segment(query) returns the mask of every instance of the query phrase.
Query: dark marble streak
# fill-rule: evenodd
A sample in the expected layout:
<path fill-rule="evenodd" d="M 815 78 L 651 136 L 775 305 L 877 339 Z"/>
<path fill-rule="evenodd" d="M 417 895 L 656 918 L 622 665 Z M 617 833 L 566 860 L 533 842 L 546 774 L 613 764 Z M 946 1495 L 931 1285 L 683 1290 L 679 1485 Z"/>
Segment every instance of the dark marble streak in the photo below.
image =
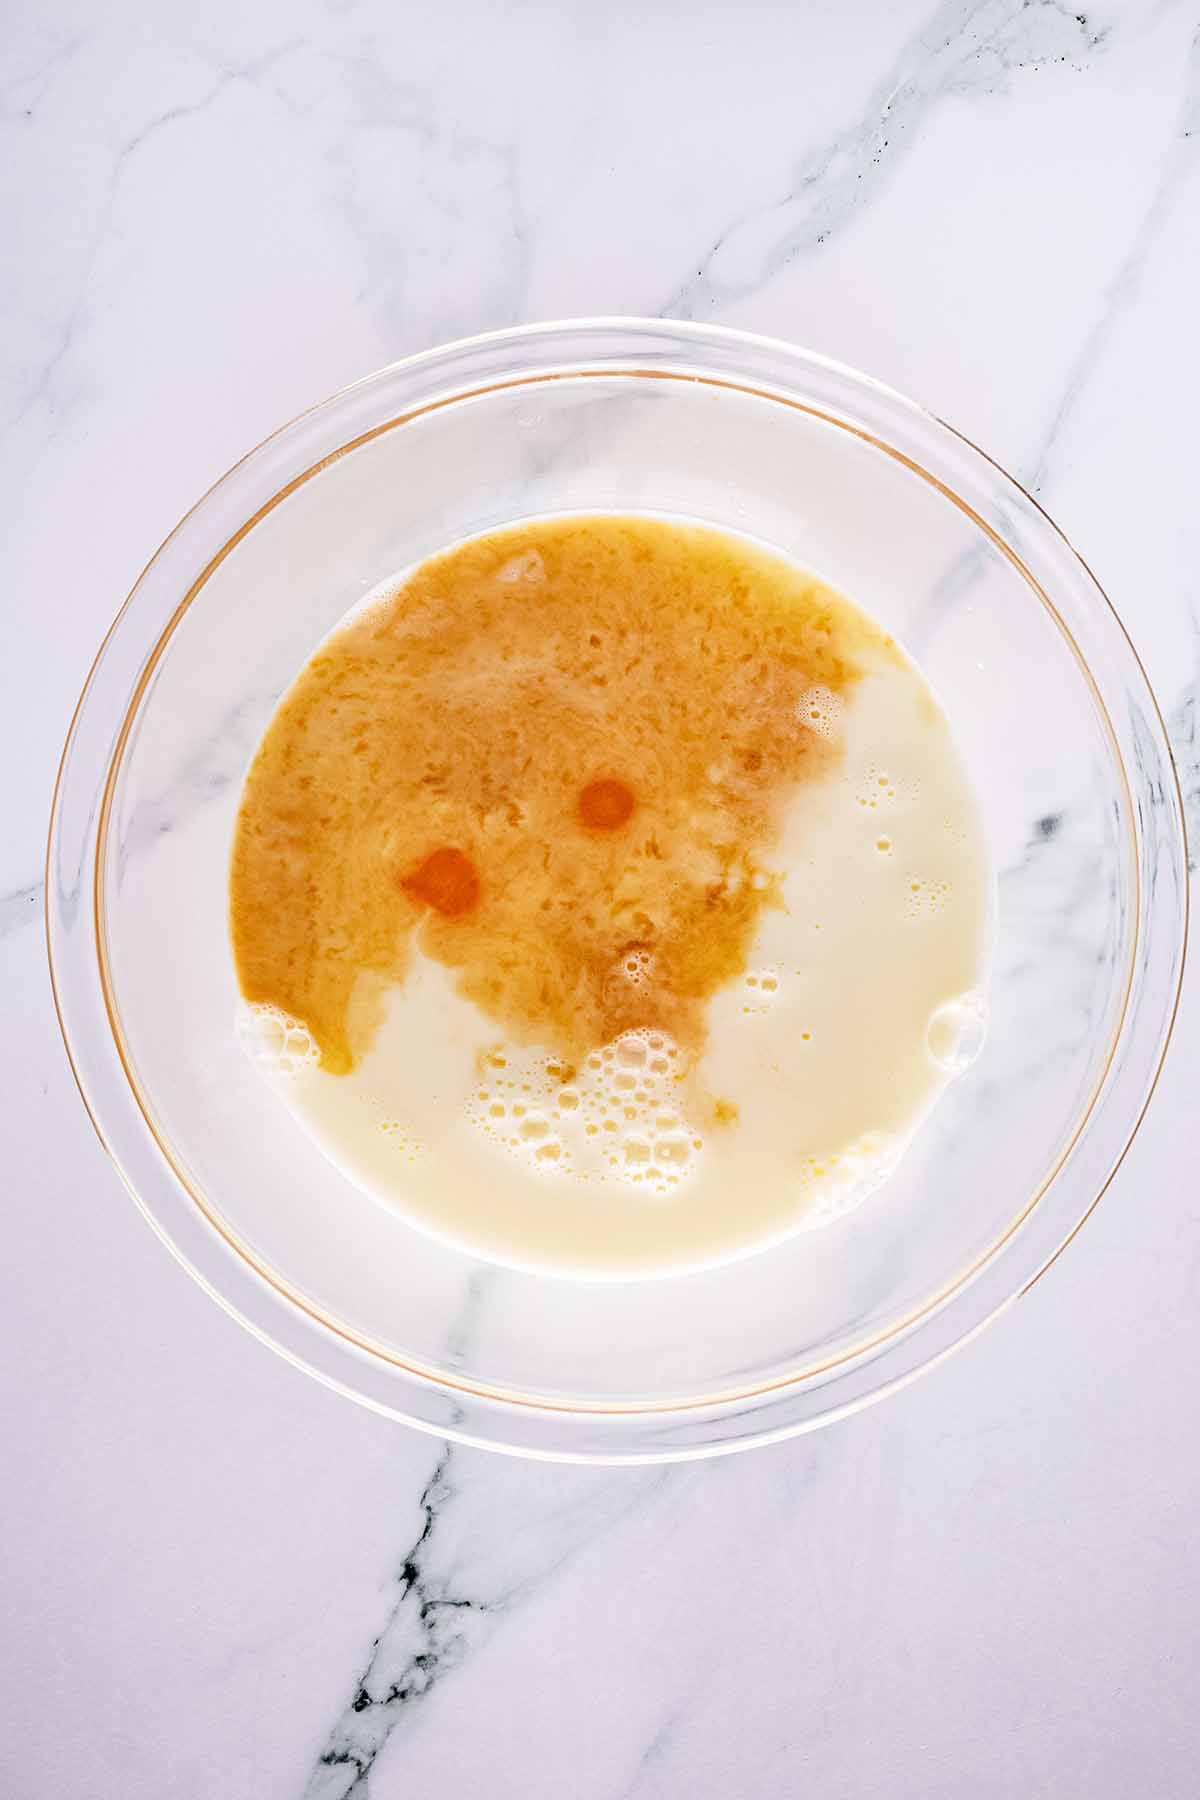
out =
<path fill-rule="evenodd" d="M 487 1603 L 447 1591 L 436 1581 L 429 1566 L 430 1545 L 440 1511 L 454 1493 L 449 1477 L 453 1451 L 446 1445 L 418 1502 L 424 1519 L 420 1533 L 406 1553 L 397 1576 L 397 1597 L 383 1630 L 374 1641 L 370 1657 L 346 1712 L 332 1731 L 305 1791 L 306 1800 L 342 1800 L 364 1786 L 376 1757 L 408 1706 L 421 1698 L 467 1654 L 492 1610 Z M 384 1672 L 403 1640 L 412 1640 L 396 1666 Z"/>
<path fill-rule="evenodd" d="M 819 249 L 877 193 L 907 153 L 926 114 L 944 99 L 1001 93 L 1014 75 L 1053 63 L 1087 64 L 1109 35 L 1090 21 L 1086 11 L 1056 0 L 944 0 L 868 95 L 860 112 L 835 136 L 821 143 L 794 165 L 777 198 L 751 205 L 723 229 L 699 259 L 697 267 L 660 309 L 665 318 L 696 319 L 751 295 L 799 258 Z"/>
<path fill-rule="evenodd" d="M 373 1766 L 394 1730 L 410 1718 L 413 1708 L 486 1642 L 505 1616 L 539 1590 L 565 1564 L 639 1508 L 650 1505 L 670 1483 L 688 1479 L 682 1468 L 557 1468 L 501 1456 L 486 1457 L 448 1445 L 441 1451 L 420 1499 L 422 1526 L 399 1564 L 390 1609 L 343 1711 L 324 1742 L 304 1791 L 304 1800 L 364 1800 Z M 460 1463 L 469 1467 L 469 1479 L 460 1479 Z"/>

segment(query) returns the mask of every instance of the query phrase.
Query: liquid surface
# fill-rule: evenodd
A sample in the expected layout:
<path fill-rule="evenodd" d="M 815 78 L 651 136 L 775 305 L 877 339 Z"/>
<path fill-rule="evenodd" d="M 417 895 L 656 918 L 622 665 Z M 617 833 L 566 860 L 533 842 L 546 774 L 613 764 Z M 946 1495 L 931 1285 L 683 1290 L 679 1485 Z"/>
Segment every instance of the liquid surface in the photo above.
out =
<path fill-rule="evenodd" d="M 473 540 L 429 562 L 355 612 L 316 652 L 273 717 L 246 782 L 231 865 L 231 924 L 248 1048 L 327 1152 L 355 1178 L 428 1228 L 503 1261 L 591 1274 L 668 1271 L 746 1250 L 852 1204 L 888 1173 L 913 1127 L 979 1032 L 988 880 L 971 800 L 942 715 L 917 670 L 863 613 L 795 566 L 736 537 L 664 520 L 590 516 L 539 522 Z"/>

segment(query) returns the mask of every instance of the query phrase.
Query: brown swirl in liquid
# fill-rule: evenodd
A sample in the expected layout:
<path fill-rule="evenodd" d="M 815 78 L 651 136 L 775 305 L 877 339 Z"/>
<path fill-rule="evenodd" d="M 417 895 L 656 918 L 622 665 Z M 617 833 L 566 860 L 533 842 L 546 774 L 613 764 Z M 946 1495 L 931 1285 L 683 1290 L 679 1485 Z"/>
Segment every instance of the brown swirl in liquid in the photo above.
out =
<path fill-rule="evenodd" d="M 572 1062 L 632 1026 L 658 1026 L 694 1052 L 703 1046 L 706 1000 L 743 968 L 761 909 L 780 902 L 770 861 L 788 796 L 838 752 L 805 724 L 799 702 L 814 684 L 841 693 L 855 680 L 864 644 L 886 642 L 832 591 L 783 560 L 711 529 L 635 516 L 584 516 L 513 527 L 466 543 L 421 565 L 395 593 L 354 617 L 323 643 L 278 706 L 246 780 L 230 867 L 232 940 L 242 994 L 305 1020 L 331 1073 L 349 1071 L 371 1039 L 385 989 L 404 980 L 413 943 L 454 971 L 459 988 L 512 1040 L 543 1043 Z"/>

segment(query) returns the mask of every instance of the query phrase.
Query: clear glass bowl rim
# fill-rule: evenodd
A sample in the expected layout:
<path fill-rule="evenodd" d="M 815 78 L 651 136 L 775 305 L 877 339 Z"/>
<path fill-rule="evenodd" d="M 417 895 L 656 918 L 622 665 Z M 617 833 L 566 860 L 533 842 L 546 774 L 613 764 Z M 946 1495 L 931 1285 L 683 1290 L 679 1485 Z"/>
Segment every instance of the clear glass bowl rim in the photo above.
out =
<path fill-rule="evenodd" d="M 252 449 L 195 504 L 146 565 L 101 644 L 73 716 L 56 781 L 47 850 L 46 929 L 54 1001 L 71 1066 L 93 1125 L 143 1215 L 199 1284 L 246 1328 L 298 1367 L 377 1412 L 457 1441 L 553 1460 L 628 1462 L 677 1460 L 731 1451 L 812 1429 L 893 1391 L 964 1343 L 1039 1279 L 1097 1205 L 1142 1121 L 1166 1053 L 1178 1005 L 1187 938 L 1186 837 L 1177 773 L 1157 702 L 1129 636 L 1089 568 L 1034 499 L 962 434 L 883 384 L 833 360 L 779 341 L 717 326 L 627 318 L 601 318 L 528 325 L 450 343 L 383 367 L 306 411 Z M 1022 573 L 1065 634 L 1104 714 L 1131 795 L 1130 816 L 1140 894 L 1134 942 L 1154 1004 L 1127 1003 L 1107 1069 L 1066 1152 L 988 1252 L 921 1311 L 860 1354 L 738 1394 L 647 1407 L 555 1404 L 463 1382 L 381 1355 L 314 1313 L 240 1246 L 178 1176 L 129 1079 L 107 994 L 93 908 L 78 902 L 98 881 L 106 806 L 126 733 L 150 669 L 215 562 L 271 506 L 334 457 L 377 434 L 482 390 L 587 374 L 657 376 L 700 380 L 783 402 L 850 431 L 908 466 L 965 511 Z M 1061 620 L 1042 584 L 1006 543 L 995 517 L 1015 518 L 1092 602 L 1090 655 Z M 1103 657 L 1141 702 L 1157 760 L 1157 796 L 1142 760 L 1123 756 L 1094 666 Z M 1176 873 L 1175 883 L 1143 880 L 1142 802 L 1155 797 L 1167 811 L 1158 824 Z M 213 532 L 212 522 L 257 474 L 268 478 L 265 503 L 233 505 L 238 524 Z M 157 577 L 171 594 L 172 560 L 201 570 L 167 614 L 152 592 Z M 334 441 L 316 453 L 306 445 L 331 429 Z M 1088 1138 L 1090 1157 L 1073 1155 Z"/>

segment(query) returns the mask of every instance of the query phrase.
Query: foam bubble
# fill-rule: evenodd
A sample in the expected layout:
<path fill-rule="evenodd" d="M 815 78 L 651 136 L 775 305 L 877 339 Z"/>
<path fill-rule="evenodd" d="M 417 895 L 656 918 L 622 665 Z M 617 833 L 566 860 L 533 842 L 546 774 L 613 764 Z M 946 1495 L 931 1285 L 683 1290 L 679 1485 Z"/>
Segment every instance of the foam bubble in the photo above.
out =
<path fill-rule="evenodd" d="M 932 1014 L 927 1027 L 926 1042 L 930 1056 L 937 1065 L 948 1074 L 957 1075 L 969 1068 L 981 1052 L 986 1037 L 988 1020 L 987 1005 L 977 993 L 967 993 L 942 1003 Z"/>
<path fill-rule="evenodd" d="M 305 1023 L 267 1002 L 240 1006 L 237 1018 L 237 1028 L 240 1041 L 256 1067 L 268 1078 L 289 1080 L 320 1064 L 320 1049 Z"/>
<path fill-rule="evenodd" d="M 379 1128 L 381 1133 L 395 1149 L 411 1163 L 426 1161 L 426 1153 L 417 1138 L 402 1121 L 389 1117 L 382 1117 L 379 1122 Z"/>
<path fill-rule="evenodd" d="M 799 1223 L 805 1229 L 824 1226 L 854 1209 L 889 1179 L 902 1155 L 907 1140 L 881 1133 L 867 1133 L 837 1151 L 804 1157 L 800 1170 L 800 1188 L 805 1204 Z"/>
<path fill-rule="evenodd" d="M 905 897 L 905 910 L 907 918 L 914 920 L 935 916 L 945 909 L 952 887 L 948 882 L 912 877 L 908 882 Z"/>
<path fill-rule="evenodd" d="M 619 974 L 630 986 L 638 988 L 647 984 L 653 976 L 655 967 L 655 960 L 651 952 L 640 948 L 636 948 L 626 953 L 619 963 Z"/>
<path fill-rule="evenodd" d="M 837 736 L 844 710 L 843 700 L 836 693 L 821 685 L 812 685 L 802 693 L 797 703 L 797 716 L 802 725 L 823 739 L 831 740 Z"/>
<path fill-rule="evenodd" d="M 687 1067 L 682 1051 L 664 1031 L 634 1028 L 588 1055 L 581 1070 L 567 1069 L 561 1060 L 535 1051 L 509 1050 L 501 1064 L 495 1054 L 487 1059 L 488 1075 L 468 1104 L 468 1123 L 498 1151 L 520 1158 L 526 1166 L 549 1176 L 571 1175 L 574 1179 L 635 1185 L 640 1192 L 661 1197 L 673 1192 L 693 1173 L 705 1145 L 679 1108 L 679 1082 Z M 775 971 L 767 971 L 768 979 L 779 980 Z"/>
<path fill-rule="evenodd" d="M 873 764 L 866 768 L 856 794 L 857 803 L 859 807 L 875 811 L 882 809 L 889 810 L 895 806 L 901 798 L 901 790 L 895 779 L 887 770 Z"/>
<path fill-rule="evenodd" d="M 742 1012 L 749 1015 L 767 1013 L 778 999 L 783 987 L 781 972 L 775 967 L 748 969 L 742 977 L 743 997 Z"/>

